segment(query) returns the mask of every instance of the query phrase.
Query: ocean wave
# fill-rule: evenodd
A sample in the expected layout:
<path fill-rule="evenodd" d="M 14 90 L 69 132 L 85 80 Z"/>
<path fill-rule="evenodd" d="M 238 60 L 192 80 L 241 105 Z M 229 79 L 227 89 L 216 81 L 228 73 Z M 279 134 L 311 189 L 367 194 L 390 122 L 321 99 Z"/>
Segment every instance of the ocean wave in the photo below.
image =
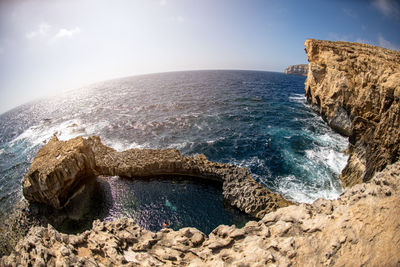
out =
<path fill-rule="evenodd" d="M 342 187 L 329 182 L 330 180 L 322 186 L 320 183 L 316 184 L 306 184 L 301 182 L 296 176 L 292 175 L 281 177 L 278 178 L 278 192 L 282 194 L 285 198 L 301 203 L 312 203 L 316 200 L 320 198 L 329 199 L 337 199 L 342 192 Z"/>
<path fill-rule="evenodd" d="M 151 148 L 150 144 L 147 143 L 143 144 L 139 144 L 135 142 L 130 142 L 126 141 L 103 138 L 102 141 L 104 144 L 114 149 L 119 152 L 127 150 L 136 148 L 137 149 Z"/>
<path fill-rule="evenodd" d="M 306 103 L 306 96 L 305 98 L 304 94 L 293 94 L 289 96 L 289 100 L 290 102 L 301 103 Z"/>
<path fill-rule="evenodd" d="M 77 126 L 81 123 L 78 119 L 64 121 L 50 125 L 48 121 L 43 121 L 39 124 L 31 127 L 26 130 L 21 134 L 10 142 L 13 144 L 19 141 L 28 140 L 32 146 L 39 145 L 48 142 L 55 133 L 60 140 L 66 140 L 77 136 L 86 134 L 85 128 Z"/>

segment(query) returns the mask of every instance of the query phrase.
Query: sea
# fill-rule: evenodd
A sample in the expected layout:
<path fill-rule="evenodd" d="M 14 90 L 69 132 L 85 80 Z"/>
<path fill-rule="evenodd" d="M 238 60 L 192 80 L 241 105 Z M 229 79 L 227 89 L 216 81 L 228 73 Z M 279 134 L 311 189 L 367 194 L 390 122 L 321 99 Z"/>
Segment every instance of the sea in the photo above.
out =
<path fill-rule="evenodd" d="M 63 141 L 78 136 L 88 137 L 94 135 L 100 136 L 103 143 L 119 151 L 134 148 L 147 148 L 158 149 L 175 148 L 185 155 L 194 156 L 202 153 L 210 160 L 246 167 L 260 184 L 292 201 L 303 203 L 311 203 L 319 198 L 336 199 L 343 190 L 338 176 L 347 162 L 347 156 L 344 152 L 348 143 L 346 138 L 334 132 L 308 105 L 304 96 L 304 77 L 293 76 L 275 72 L 228 70 L 210 70 L 161 73 L 129 77 L 101 82 L 52 97 L 28 103 L 0 115 L 0 210 L 3 215 L 8 213 L 13 204 L 22 198 L 21 179 L 27 171 L 37 151 L 55 134 Z M 220 224 L 235 224 L 239 227 L 251 218 L 224 201 L 220 185 L 183 177 L 153 177 L 149 179 L 129 180 L 118 177 L 102 177 L 101 181 L 108 189 L 108 199 L 104 204 L 106 210 L 100 219 L 107 220 L 128 216 L 147 229 L 156 231 L 167 225 L 175 230 L 184 227 L 196 227 L 207 234 Z"/>

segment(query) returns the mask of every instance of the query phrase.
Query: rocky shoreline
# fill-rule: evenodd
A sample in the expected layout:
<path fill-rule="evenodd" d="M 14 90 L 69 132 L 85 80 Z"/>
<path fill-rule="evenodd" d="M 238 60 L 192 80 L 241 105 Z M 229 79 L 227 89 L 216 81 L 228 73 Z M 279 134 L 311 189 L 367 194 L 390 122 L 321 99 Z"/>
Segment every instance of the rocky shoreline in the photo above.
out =
<path fill-rule="evenodd" d="M 308 100 L 332 128 L 349 137 L 349 161 L 341 176 L 343 183 L 347 187 L 337 200 L 318 200 L 311 204 L 300 204 L 294 205 L 280 196 L 258 186 L 247 170 L 230 165 L 210 162 L 203 156 L 185 157 L 175 150 L 131 150 L 119 152 L 103 145 L 97 136 L 88 139 L 76 138 L 64 143 L 53 138 L 44 150 L 37 155 L 39 164 L 33 164 L 23 182 L 25 196 L 29 200 L 48 204 L 56 208 L 64 208 L 85 189 L 86 179 L 100 174 L 130 177 L 172 173 L 190 175 L 220 181 L 223 185 L 224 196 L 231 204 L 261 219 L 248 222 L 241 230 L 233 226 L 220 225 L 208 236 L 193 228 L 184 228 L 177 231 L 166 229 L 153 233 L 143 229 L 130 219 L 120 219 L 110 222 L 95 221 L 91 229 L 78 235 L 60 233 L 51 226 L 35 226 L 15 247 L 14 252 L 0 260 L 0 266 L 32 265 L 37 266 L 171 266 L 175 265 L 188 266 L 321 266 L 400 266 L 400 164 L 399 160 L 400 128 L 400 53 L 373 46 L 342 42 L 332 42 L 309 39 L 305 43 L 309 64 L 305 92 Z M 63 166 L 69 166 L 67 171 Z"/>
<path fill-rule="evenodd" d="M 32 227 L 26 237 L 19 242 L 10 256 L 1 258 L 0 266 L 15 266 L 19 264 L 37 266 L 219 266 L 227 265 L 236 266 L 318 266 L 322 265 L 349 266 L 395 266 L 400 264 L 400 220 L 400 162 L 387 167 L 383 172 L 377 173 L 369 183 L 360 184 L 348 189 L 336 200 L 318 200 L 312 204 L 293 205 L 267 214 L 259 221 L 249 221 L 241 230 L 233 226 L 220 225 L 208 237 L 194 228 L 184 228 L 177 231 L 165 229 L 155 233 L 142 229 L 132 219 L 120 219 L 110 222 L 95 221 L 91 230 L 75 235 L 64 234 L 57 231 L 50 225 L 46 227 Z"/>

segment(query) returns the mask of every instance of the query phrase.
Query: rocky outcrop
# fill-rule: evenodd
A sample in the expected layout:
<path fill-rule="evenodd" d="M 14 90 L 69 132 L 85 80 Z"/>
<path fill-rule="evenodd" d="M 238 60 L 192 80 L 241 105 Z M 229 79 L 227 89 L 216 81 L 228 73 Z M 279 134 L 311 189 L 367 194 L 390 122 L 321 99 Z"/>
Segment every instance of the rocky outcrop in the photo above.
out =
<path fill-rule="evenodd" d="M 296 65 L 292 65 L 287 67 L 284 72 L 286 74 L 288 74 L 300 76 L 307 76 L 308 68 L 308 64 L 300 64 Z"/>
<path fill-rule="evenodd" d="M 386 167 L 383 172 L 377 173 L 370 183 L 362 184 L 346 189 L 338 200 L 318 200 L 311 205 L 303 204 L 279 209 L 266 215 L 259 221 L 250 221 L 241 229 L 231 226 L 220 225 L 208 236 L 193 228 L 184 228 L 177 231 L 166 229 L 153 233 L 141 228 L 130 219 L 120 219 L 110 222 L 95 221 L 91 230 L 75 235 L 62 234 L 50 227 L 33 227 L 25 238 L 18 243 L 13 253 L 0 261 L 0 266 L 16 266 L 20 263 L 24 266 L 168 266 L 176 265 L 185 266 L 333 266 L 396 266 L 400 264 L 400 191 L 400 162 Z"/>
<path fill-rule="evenodd" d="M 23 193 L 28 200 L 47 204 L 59 209 L 66 206 L 80 191 L 79 189 L 86 185 L 82 182 L 98 175 L 117 176 L 132 178 L 141 177 L 139 178 L 163 175 L 182 175 L 214 180 L 222 184 L 223 195 L 232 205 L 257 218 L 262 218 L 265 214 L 278 208 L 287 206 L 291 203 L 279 195 L 268 190 L 253 179 L 247 169 L 238 167 L 233 165 L 210 162 L 203 154 L 195 157 L 182 156 L 177 149 L 156 150 L 150 149 L 132 149 L 120 152 L 102 144 L 99 137 L 94 136 L 86 139 L 79 137 L 66 141 L 59 141 L 55 136 L 39 151 L 23 181 Z"/>
<path fill-rule="evenodd" d="M 38 152 L 22 182 L 24 196 L 27 200 L 37 202 L 44 203 L 59 209 L 67 205 L 74 196 L 83 190 L 85 186 L 92 177 L 95 167 L 95 158 L 91 148 L 87 142 L 81 138 L 76 138 L 66 142 L 59 141 L 55 135 L 47 145 L 43 146 Z"/>
<path fill-rule="evenodd" d="M 343 42 L 333 42 L 308 39 L 305 43 L 309 64 L 309 69 L 306 84 L 306 95 L 308 100 L 333 129 L 344 135 L 349 137 L 350 144 L 348 150 L 350 154 L 348 162 L 340 177 L 345 187 L 370 180 L 376 171 L 381 171 L 388 164 L 396 162 L 400 157 L 400 52 L 363 44 Z"/>

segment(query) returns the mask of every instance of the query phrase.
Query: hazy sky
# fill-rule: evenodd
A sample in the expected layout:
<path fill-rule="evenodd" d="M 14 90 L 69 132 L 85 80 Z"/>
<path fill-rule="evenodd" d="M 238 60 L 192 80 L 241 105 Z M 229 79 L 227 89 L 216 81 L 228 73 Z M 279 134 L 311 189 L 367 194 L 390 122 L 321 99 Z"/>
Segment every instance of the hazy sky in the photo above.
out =
<path fill-rule="evenodd" d="M 303 45 L 306 38 L 363 42 L 400 50 L 400 5 L 398 0 L 368 0 L 362 1 L 330 0 L 310 1 L 271 0 L 259 1 L 253 0 L 82 0 L 0 0 L 0 113 L 39 97 L 81 87 L 92 82 L 145 73 L 185 70 L 208 69 L 244 69 L 277 71 L 282 72 L 287 65 L 307 62 Z"/>

